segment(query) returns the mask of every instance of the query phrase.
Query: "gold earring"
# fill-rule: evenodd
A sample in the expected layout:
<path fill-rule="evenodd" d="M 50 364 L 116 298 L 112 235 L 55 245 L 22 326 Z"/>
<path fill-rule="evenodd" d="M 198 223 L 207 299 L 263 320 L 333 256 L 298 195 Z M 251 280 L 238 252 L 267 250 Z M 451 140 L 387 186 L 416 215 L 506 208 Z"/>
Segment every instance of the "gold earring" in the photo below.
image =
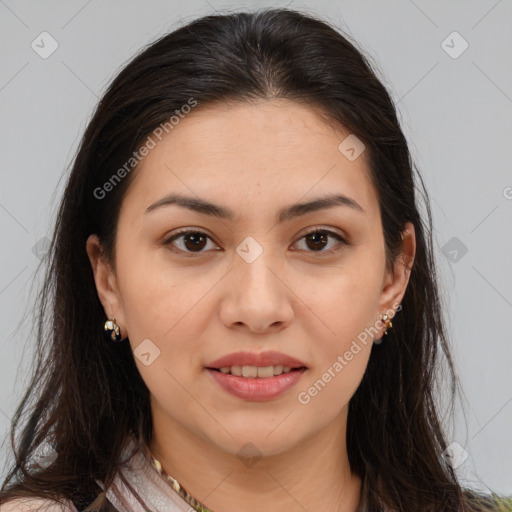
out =
<path fill-rule="evenodd" d="M 107 320 L 104 325 L 104 331 L 106 331 L 106 335 L 110 341 L 112 341 L 116 342 L 121 341 L 121 338 L 120 327 L 116 322 L 115 317 L 111 320 Z"/>
<path fill-rule="evenodd" d="M 384 333 L 386 336 L 387 332 L 387 328 L 388 329 L 392 327 L 392 323 L 387 314 L 383 314 L 381 317 L 381 320 L 385 322 L 385 328 Z"/>
<path fill-rule="evenodd" d="M 388 315 L 387 314 L 383 314 L 382 316 L 381 314 L 381 321 L 384 321 L 385 323 L 384 335 L 380 338 L 376 340 L 374 340 L 374 344 L 378 345 L 382 343 L 383 339 L 383 336 L 387 334 L 387 329 L 391 328 L 392 327 L 392 323 Z"/>

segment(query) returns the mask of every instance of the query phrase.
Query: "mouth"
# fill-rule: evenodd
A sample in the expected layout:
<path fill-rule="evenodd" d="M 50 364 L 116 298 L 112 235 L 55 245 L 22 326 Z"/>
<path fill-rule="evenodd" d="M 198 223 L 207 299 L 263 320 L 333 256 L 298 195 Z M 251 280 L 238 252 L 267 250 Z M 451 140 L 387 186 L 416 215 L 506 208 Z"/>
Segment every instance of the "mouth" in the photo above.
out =
<path fill-rule="evenodd" d="M 306 370 L 306 366 L 293 367 L 282 365 L 256 366 L 237 366 L 229 366 L 218 368 L 207 367 L 206 369 L 221 373 L 227 375 L 233 375 L 239 377 L 253 379 L 266 379 L 297 371 Z"/>
<path fill-rule="evenodd" d="M 247 366 L 238 367 L 236 366 L 218 368 L 206 368 L 207 372 L 212 378 L 215 383 L 225 392 L 239 399 L 251 402 L 266 402 L 277 398 L 283 395 L 297 384 L 307 370 L 307 367 L 303 366 L 295 368 L 276 366 L 259 367 Z"/>

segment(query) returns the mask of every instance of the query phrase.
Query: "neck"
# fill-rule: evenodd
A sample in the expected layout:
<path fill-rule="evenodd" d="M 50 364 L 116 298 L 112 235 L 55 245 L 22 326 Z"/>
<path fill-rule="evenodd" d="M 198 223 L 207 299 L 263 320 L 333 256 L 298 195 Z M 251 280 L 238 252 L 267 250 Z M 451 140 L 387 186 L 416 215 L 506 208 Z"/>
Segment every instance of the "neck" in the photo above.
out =
<path fill-rule="evenodd" d="M 212 510 L 226 512 L 242 510 L 249 512 L 258 511 L 275 512 L 285 510 L 301 512 L 308 510 L 331 510 L 335 512 L 355 512 L 359 504 L 361 488 L 361 478 L 351 472 L 345 443 L 347 407 L 323 430 L 308 438 L 304 443 L 278 455 L 256 457 L 242 461 L 237 454 L 228 453 L 202 438 L 198 437 L 167 416 L 154 423 L 153 437 L 150 443 L 150 451 L 160 462 L 167 473 L 174 478 L 195 498 Z M 157 419 L 160 413 L 155 409 L 154 414 Z"/>

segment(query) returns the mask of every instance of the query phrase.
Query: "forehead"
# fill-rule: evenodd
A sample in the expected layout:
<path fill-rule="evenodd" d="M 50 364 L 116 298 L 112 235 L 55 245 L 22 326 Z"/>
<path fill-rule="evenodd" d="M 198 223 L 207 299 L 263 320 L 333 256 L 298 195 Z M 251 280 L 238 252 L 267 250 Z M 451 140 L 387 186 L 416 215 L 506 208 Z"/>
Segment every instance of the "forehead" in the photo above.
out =
<path fill-rule="evenodd" d="M 337 147 L 351 133 L 328 122 L 314 108 L 287 100 L 265 100 L 254 104 L 244 103 L 229 103 L 197 108 L 180 120 L 160 141 L 153 137 L 157 143 L 139 164 L 124 200 L 141 211 L 168 193 L 196 195 L 219 204 L 231 204 L 236 211 L 238 206 L 275 210 L 278 205 L 301 201 L 336 192 L 351 197 L 360 204 L 369 215 L 375 213 L 377 198 L 371 182 L 365 152 L 351 162 Z"/>

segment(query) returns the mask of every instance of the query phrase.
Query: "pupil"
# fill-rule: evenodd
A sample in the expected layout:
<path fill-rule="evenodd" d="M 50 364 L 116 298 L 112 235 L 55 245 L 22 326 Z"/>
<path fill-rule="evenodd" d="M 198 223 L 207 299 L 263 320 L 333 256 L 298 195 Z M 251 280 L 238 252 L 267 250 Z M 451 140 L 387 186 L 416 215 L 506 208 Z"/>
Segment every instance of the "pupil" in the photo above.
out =
<path fill-rule="evenodd" d="M 204 246 L 205 238 L 202 234 L 198 233 L 191 233 L 185 236 L 185 244 L 188 250 L 189 249 L 202 249 Z M 189 247 L 188 241 L 192 241 L 192 245 Z M 201 240 L 203 243 L 203 245 L 201 245 Z"/>
<path fill-rule="evenodd" d="M 309 236 L 310 241 L 312 239 L 314 244 L 319 243 L 319 242 L 324 244 L 319 247 L 317 246 L 312 247 L 315 248 L 322 248 L 325 246 L 326 238 L 327 238 L 325 233 L 314 233 L 310 235 Z"/>

